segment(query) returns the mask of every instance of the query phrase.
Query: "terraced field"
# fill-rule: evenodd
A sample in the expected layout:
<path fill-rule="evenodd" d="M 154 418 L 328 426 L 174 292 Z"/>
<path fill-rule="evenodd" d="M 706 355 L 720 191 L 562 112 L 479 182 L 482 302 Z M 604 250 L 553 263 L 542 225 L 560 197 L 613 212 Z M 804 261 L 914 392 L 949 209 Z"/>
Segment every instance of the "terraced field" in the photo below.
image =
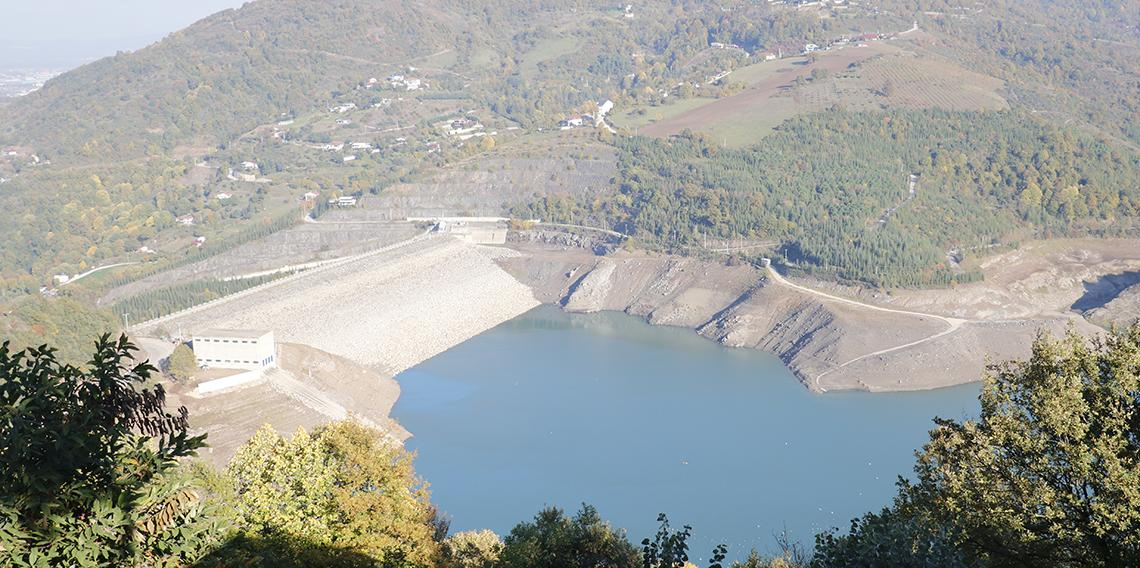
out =
<path fill-rule="evenodd" d="M 823 111 L 834 106 L 856 111 L 890 108 L 937 108 L 949 110 L 993 110 L 1006 108 L 1007 104 L 1001 93 L 1004 86 L 1001 80 L 968 70 L 954 61 L 929 52 L 917 44 L 899 40 L 849 46 L 819 54 L 814 58 L 794 58 L 754 64 L 735 71 L 729 76 L 729 80 L 749 85 L 742 93 L 722 99 L 690 99 L 659 107 L 633 108 L 620 115 L 618 123 L 648 136 L 665 137 L 688 129 L 709 134 L 729 147 L 740 147 L 756 142 L 785 120 L 801 114 Z"/>

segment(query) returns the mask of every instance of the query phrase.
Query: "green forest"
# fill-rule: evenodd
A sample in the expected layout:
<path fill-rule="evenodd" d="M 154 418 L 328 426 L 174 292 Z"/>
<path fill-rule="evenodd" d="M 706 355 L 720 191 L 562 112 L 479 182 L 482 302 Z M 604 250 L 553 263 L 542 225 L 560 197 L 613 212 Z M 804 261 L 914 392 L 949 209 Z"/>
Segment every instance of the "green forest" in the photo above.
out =
<path fill-rule="evenodd" d="M 110 306 L 111 311 L 118 314 L 129 313 L 137 321 L 146 321 L 160 317 L 272 281 L 288 274 L 282 273 L 274 275 L 263 276 L 224 281 L 215 279 L 189 282 L 142 293 L 127 298 Z"/>
<path fill-rule="evenodd" d="M 162 386 L 152 382 L 156 367 L 133 360 L 134 346 L 124 337 L 100 336 L 86 366 L 61 364 L 50 346 L 18 351 L 0 345 L 0 561 L 6 566 L 222 567 L 619 568 L 682 568 L 703 557 L 709 568 L 992 568 L 1104 568 L 1133 566 L 1140 562 L 1140 405 L 1140 327 L 1135 326 L 1092 343 L 1076 334 L 1036 339 L 1029 359 L 993 365 L 984 378 L 979 416 L 965 421 L 935 418 L 928 440 L 917 453 L 913 475 L 899 478 L 895 503 L 853 520 L 848 528 L 817 533 L 813 547 L 780 540 L 777 555 L 748 554 L 725 542 L 708 551 L 690 550 L 691 527 L 674 528 L 665 514 L 658 516 L 659 530 L 635 544 L 624 531 L 605 521 L 598 509 L 584 504 L 574 516 L 549 505 L 502 536 L 486 530 L 454 533 L 432 502 L 428 482 L 414 472 L 414 455 L 379 432 L 349 419 L 283 436 L 268 425 L 255 432 L 222 470 L 194 458 L 210 442 L 206 436 L 189 436 L 187 409 L 168 410 Z"/>
<path fill-rule="evenodd" d="M 964 259 L 990 245 L 1066 235 L 1130 235 L 1135 231 L 1138 51 L 1130 36 L 1140 18 L 1123 6 L 1077 2 L 999 2 L 982 12 L 974 6 L 941 0 L 921 3 L 894 0 L 820 14 L 787 6 L 746 3 L 726 7 L 688 0 L 649 2 L 636 6 L 502 0 L 475 3 L 441 0 L 420 4 L 277 0 L 215 14 L 146 48 L 97 61 L 51 80 L 40 90 L 0 109 L 0 144 L 15 151 L 19 159 L 0 158 L 0 205 L 11 213 L 0 221 L 0 298 L 33 294 L 56 274 L 74 274 L 109 262 L 146 259 L 140 248 L 165 248 L 164 266 L 201 255 L 185 246 L 195 236 L 207 236 L 209 250 L 275 223 L 305 193 L 375 195 L 402 181 L 430 176 L 437 168 L 495 147 L 495 143 L 437 145 L 433 122 L 473 113 L 489 124 L 535 131 L 611 98 L 621 108 L 645 109 L 693 96 L 722 97 L 740 90 L 740 83 L 704 84 L 711 73 L 758 63 L 762 52 L 866 32 L 898 32 L 915 20 L 931 38 L 914 40 L 921 49 L 964 62 L 1006 82 L 1001 95 L 1013 109 L 996 115 L 893 108 L 864 114 L 834 110 L 793 118 L 746 150 L 718 150 L 716 142 L 693 135 L 663 143 L 615 136 L 622 167 L 613 198 L 601 203 L 573 203 L 551 194 L 514 211 L 553 220 L 587 219 L 629 232 L 654 247 L 678 251 L 709 238 L 741 237 L 780 240 L 782 260 L 799 271 L 882 286 L 943 286 L 981 277 Z M 386 137 L 354 121 L 333 127 L 328 108 L 351 102 L 402 129 Z M 383 152 L 361 156 L 351 167 L 311 146 L 359 140 L 374 141 Z M 428 90 L 372 89 L 369 80 L 411 71 L 429 79 Z M 250 158 L 272 182 L 251 191 L 225 174 Z M 920 175 L 915 198 L 904 203 L 910 174 Z M 709 49 L 713 43 L 738 46 L 741 51 Z M 175 221 L 193 214 L 194 229 Z M 200 162 L 215 170 L 203 178 Z M 297 124 L 276 132 L 272 124 Z"/>
<path fill-rule="evenodd" d="M 884 287 L 941 285 L 979 278 L 975 274 L 955 268 L 947 256 L 1027 237 L 1137 235 L 1140 223 L 1140 161 L 1135 154 L 1079 131 L 1057 127 L 1022 112 L 893 111 L 888 113 L 831 111 L 790 120 L 758 144 L 742 150 L 725 149 L 701 134 L 686 134 L 664 141 L 635 137 L 617 139 L 619 162 L 618 192 L 608 201 L 572 204 L 561 198 L 544 199 L 515 211 L 518 215 L 553 220 L 605 224 L 655 246 L 677 251 L 708 237 L 742 237 L 779 240 L 782 259 L 807 271 Z M 910 176 L 915 175 L 915 195 L 909 196 Z"/>

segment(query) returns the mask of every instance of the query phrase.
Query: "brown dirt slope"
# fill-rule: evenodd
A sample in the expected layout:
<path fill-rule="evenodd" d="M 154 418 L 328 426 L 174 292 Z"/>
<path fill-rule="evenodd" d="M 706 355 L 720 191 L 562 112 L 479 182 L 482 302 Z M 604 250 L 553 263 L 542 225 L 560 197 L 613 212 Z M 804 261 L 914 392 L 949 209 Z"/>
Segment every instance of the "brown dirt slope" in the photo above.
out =
<path fill-rule="evenodd" d="M 875 391 L 920 390 L 980 380 L 987 362 L 1025 357 L 1037 332 L 1062 333 L 1070 325 L 1087 334 L 1100 331 L 1067 307 L 1082 295 L 1081 279 L 1130 266 L 1127 253 L 1112 255 L 1109 251 L 1132 250 L 1110 241 L 1075 241 L 1063 243 L 1031 243 L 1003 262 L 988 265 L 994 282 L 949 290 L 874 292 L 814 282 L 784 283 L 757 268 L 623 250 L 604 258 L 570 246 L 516 244 L 523 256 L 499 260 L 507 271 L 534 289 L 537 298 L 572 311 L 618 310 L 645 317 L 648 323 L 691 327 L 704 336 L 728 346 L 762 349 L 779 356 L 808 387 L 815 390 L 857 389 Z"/>
<path fill-rule="evenodd" d="M 200 455 L 218 466 L 224 466 L 240 446 L 260 427 L 268 423 L 281 433 L 291 433 L 300 428 L 311 430 L 329 421 L 330 417 L 297 398 L 264 381 L 247 387 L 203 397 L 191 395 L 193 384 L 172 388 L 170 403 L 185 405 L 189 410 L 192 428 L 195 433 L 207 433 L 209 446 Z M 406 439 L 409 435 L 399 424 L 389 418 L 389 413 L 400 393 L 399 385 L 393 378 L 343 358 L 304 345 L 279 344 L 280 367 L 299 381 L 345 407 L 349 412 L 384 428 L 399 440 Z"/>

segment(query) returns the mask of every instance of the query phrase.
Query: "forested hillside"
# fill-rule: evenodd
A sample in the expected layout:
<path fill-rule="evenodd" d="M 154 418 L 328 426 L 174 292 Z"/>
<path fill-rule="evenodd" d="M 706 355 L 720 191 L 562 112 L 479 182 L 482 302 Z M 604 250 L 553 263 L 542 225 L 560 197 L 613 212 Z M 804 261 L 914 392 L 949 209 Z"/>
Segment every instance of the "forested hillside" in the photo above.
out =
<path fill-rule="evenodd" d="M 328 104 L 334 91 L 347 90 L 388 66 L 397 66 L 417 57 L 468 44 L 467 39 L 487 36 L 486 22 L 462 2 L 434 2 L 430 5 L 392 1 L 385 2 L 276 0 L 251 2 L 241 9 L 220 12 L 147 48 L 101 60 L 51 80 L 41 91 L 20 99 L 4 110 L 0 133 L 5 142 L 31 147 L 55 161 L 93 161 L 169 153 L 179 146 L 200 147 L 205 152 L 258 125 Z"/>
<path fill-rule="evenodd" d="M 556 200 L 541 201 L 520 214 L 577 222 L 601 222 L 670 249 L 698 243 L 705 237 L 779 239 L 786 259 L 812 272 L 883 286 L 944 285 L 954 281 L 977 279 L 978 275 L 956 268 L 963 255 L 1014 236 L 1135 235 L 1140 224 L 1140 158 L 1073 129 L 1059 128 L 1020 112 L 952 113 L 937 111 L 902 111 L 878 113 L 832 111 L 790 121 L 755 146 L 740 150 L 722 149 L 706 137 L 691 134 L 664 142 L 643 138 L 620 138 L 620 192 L 611 201 L 575 205 Z"/>
<path fill-rule="evenodd" d="M 1011 92 L 1019 104 L 1062 121 L 1074 120 L 1136 143 L 1140 142 L 1140 47 L 1140 6 L 1133 2 L 1035 1 L 1003 0 L 982 4 L 942 0 L 921 3 L 920 8 L 910 1 L 883 2 L 883 8 L 901 13 L 913 12 L 923 27 L 947 36 L 935 49 L 966 60 L 1010 82 Z"/>
<path fill-rule="evenodd" d="M 599 128 L 599 140 L 618 147 L 622 167 L 609 198 L 582 204 L 549 193 L 515 206 L 518 214 L 595 222 L 633 233 L 652 246 L 682 251 L 713 237 L 780 241 L 784 259 L 810 272 L 887 286 L 940 285 L 979 277 L 964 259 L 996 244 L 1061 235 L 1132 235 L 1136 227 L 1139 12 L 1135 6 L 1040 1 L 992 3 L 886 1 L 844 6 L 654 0 L 635 4 L 513 0 L 400 2 L 259 0 L 213 15 L 147 48 L 95 62 L 53 79 L 42 89 L 0 109 L 0 204 L 8 213 L 0 224 L 0 297 L 33 293 L 57 274 L 70 275 L 122 260 L 168 266 L 242 238 L 298 222 L 319 197 L 375 194 L 508 144 L 521 156 L 565 118 L 596 114 L 603 101 L 613 100 L 629 127 Z M 673 141 L 630 138 L 644 124 L 719 100 L 720 140 L 687 135 Z M 476 144 L 449 134 L 452 123 L 484 127 Z M 956 81 L 976 81 L 975 89 L 958 97 Z M 693 120 L 691 131 L 709 133 L 708 124 Z"/>

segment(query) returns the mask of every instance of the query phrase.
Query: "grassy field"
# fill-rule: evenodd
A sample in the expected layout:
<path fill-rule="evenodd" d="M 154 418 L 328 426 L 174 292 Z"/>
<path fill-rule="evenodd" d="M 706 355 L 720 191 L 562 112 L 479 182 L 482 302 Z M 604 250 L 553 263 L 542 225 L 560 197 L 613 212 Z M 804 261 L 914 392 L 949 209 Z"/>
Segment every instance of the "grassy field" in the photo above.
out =
<path fill-rule="evenodd" d="M 631 129 L 637 129 L 657 122 L 671 119 L 691 110 L 714 102 L 718 99 L 705 97 L 684 99 L 674 99 L 668 104 L 657 106 L 639 106 L 628 111 L 611 114 L 608 119 L 618 128 Z"/>
<path fill-rule="evenodd" d="M 573 37 L 559 37 L 541 41 L 532 49 L 526 52 L 520 66 L 520 71 L 524 77 L 530 78 L 537 72 L 539 63 L 553 60 L 559 57 L 573 53 L 579 50 L 581 46 L 581 40 Z"/>
<path fill-rule="evenodd" d="M 1006 103 L 999 93 L 1003 86 L 1000 80 L 968 70 L 953 61 L 930 53 L 907 41 L 882 41 L 863 46 L 850 46 L 820 54 L 812 59 L 798 57 L 749 65 L 733 72 L 727 80 L 747 86 L 742 93 L 721 99 L 700 98 L 683 100 L 663 107 L 636 107 L 618 116 L 614 122 L 619 126 L 634 128 L 644 135 L 663 137 L 688 129 L 709 134 L 726 146 L 739 147 L 757 142 L 785 120 L 800 114 L 823 111 L 833 106 L 854 110 L 876 110 L 894 107 L 913 108 L 939 108 L 951 110 L 988 110 L 1006 108 Z M 814 70 L 818 79 L 810 79 Z"/>

